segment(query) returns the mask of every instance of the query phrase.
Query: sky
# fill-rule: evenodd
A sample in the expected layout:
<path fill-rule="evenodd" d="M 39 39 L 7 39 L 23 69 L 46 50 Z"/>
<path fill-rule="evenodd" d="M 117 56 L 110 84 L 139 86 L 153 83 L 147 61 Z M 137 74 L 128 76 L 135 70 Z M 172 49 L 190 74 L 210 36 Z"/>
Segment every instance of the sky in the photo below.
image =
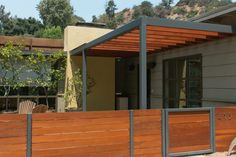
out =
<path fill-rule="evenodd" d="M 39 15 L 39 14 L 36 8 L 37 4 L 41 1 L 39 0 L 0 0 L 0 5 L 4 5 L 6 9 L 6 11 L 10 11 L 12 16 L 18 15 L 16 16 L 23 18 L 34 17 L 40 20 Z M 75 12 L 75 14 L 82 17 L 88 22 L 92 21 L 92 16 L 95 15 L 99 15 L 103 13 L 104 13 L 106 0 L 71 0 L 71 4 L 74 8 Z M 118 11 L 119 11 L 124 9 L 133 7 L 134 5 L 138 5 L 144 0 L 115 0 L 116 5 L 117 3 Z M 148 0 L 155 5 L 159 4 L 161 0 Z"/>

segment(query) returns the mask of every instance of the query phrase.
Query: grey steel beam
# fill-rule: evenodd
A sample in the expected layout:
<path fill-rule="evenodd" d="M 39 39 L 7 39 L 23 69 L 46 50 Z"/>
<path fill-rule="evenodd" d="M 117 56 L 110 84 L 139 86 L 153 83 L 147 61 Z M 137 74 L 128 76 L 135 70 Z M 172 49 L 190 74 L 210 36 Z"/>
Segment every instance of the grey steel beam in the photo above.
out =
<path fill-rule="evenodd" d="M 165 111 L 166 113 L 165 109 L 162 109 L 161 112 L 162 117 L 161 115 L 162 125 L 162 157 L 167 157 L 166 154 L 166 115 Z"/>
<path fill-rule="evenodd" d="M 27 114 L 27 144 L 26 149 L 27 147 L 26 151 L 28 151 L 26 153 L 27 157 L 32 157 L 32 114 Z"/>
<path fill-rule="evenodd" d="M 165 157 L 169 157 L 169 114 L 168 109 L 165 109 Z"/>
<path fill-rule="evenodd" d="M 133 21 L 115 30 L 111 31 L 111 32 L 104 35 L 88 43 L 82 45 L 78 47 L 71 51 L 71 55 L 77 55 L 81 53 L 83 49 L 84 50 L 85 50 L 95 46 L 99 44 L 114 38 L 125 33 L 130 31 L 135 28 L 139 26 L 141 21 L 141 18 L 138 19 Z"/>
<path fill-rule="evenodd" d="M 185 29 L 192 29 L 196 30 L 211 31 L 215 32 L 230 33 L 235 33 L 236 31 L 236 27 L 225 25 L 214 24 L 204 23 L 189 22 L 185 21 L 181 21 L 166 19 L 156 18 L 146 17 L 142 17 L 146 19 L 147 23 L 147 25 L 159 26 L 166 27 L 178 28 Z"/>
<path fill-rule="evenodd" d="M 23 55 L 28 55 L 35 54 L 33 53 L 35 52 L 31 51 L 24 50 L 23 53 Z M 43 55 L 48 56 L 52 55 L 54 52 L 47 51 L 43 51 Z M 67 57 L 67 52 L 63 51 L 65 57 L 66 55 Z"/>
<path fill-rule="evenodd" d="M 82 52 L 82 109 L 84 113 L 87 109 L 87 62 L 86 53 L 84 49 Z"/>
<path fill-rule="evenodd" d="M 206 150 L 194 151 L 187 152 L 173 153 L 169 154 L 169 157 L 179 157 L 188 156 L 192 156 L 199 155 L 208 154 L 212 153 L 212 150 L 210 149 Z"/>
<path fill-rule="evenodd" d="M 147 109 L 147 45 L 146 41 L 147 33 L 146 26 L 146 22 L 142 17 L 142 20 L 140 24 L 140 44 L 139 61 L 139 108 L 142 109 Z"/>
<path fill-rule="evenodd" d="M 166 111 L 171 112 L 184 112 L 199 111 L 210 111 L 211 109 L 211 107 L 204 107 L 200 108 L 171 108 L 165 109 Z"/>
<path fill-rule="evenodd" d="M 210 147 L 212 151 L 212 152 L 216 152 L 216 148 L 215 133 L 215 108 L 211 108 L 210 113 L 210 126 L 211 126 L 210 130 L 211 128 L 210 137 L 211 135 L 210 139 L 211 143 Z"/>
<path fill-rule="evenodd" d="M 130 110 L 129 112 L 130 126 L 130 157 L 134 157 L 134 115 L 133 110 Z"/>

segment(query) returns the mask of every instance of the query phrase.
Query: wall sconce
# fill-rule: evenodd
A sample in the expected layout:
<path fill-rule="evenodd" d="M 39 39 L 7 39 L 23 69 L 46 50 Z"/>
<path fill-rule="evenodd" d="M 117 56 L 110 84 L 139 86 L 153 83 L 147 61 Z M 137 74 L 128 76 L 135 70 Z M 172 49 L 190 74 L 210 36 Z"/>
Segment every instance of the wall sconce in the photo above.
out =
<path fill-rule="evenodd" d="M 148 68 L 151 69 L 155 68 L 156 64 L 156 62 L 149 62 L 148 64 Z"/>
<path fill-rule="evenodd" d="M 135 65 L 134 64 L 130 64 L 128 67 L 128 70 L 131 71 L 135 70 Z"/>

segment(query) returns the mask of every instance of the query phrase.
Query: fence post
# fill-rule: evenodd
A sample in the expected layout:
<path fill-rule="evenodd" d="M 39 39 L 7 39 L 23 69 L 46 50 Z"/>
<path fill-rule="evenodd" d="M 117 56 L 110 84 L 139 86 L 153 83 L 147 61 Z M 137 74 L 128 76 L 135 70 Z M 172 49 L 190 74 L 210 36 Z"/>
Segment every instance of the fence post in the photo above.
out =
<path fill-rule="evenodd" d="M 211 130 L 211 138 L 210 136 L 211 142 L 211 147 L 213 154 L 216 150 L 215 135 L 215 109 L 213 106 L 210 110 L 210 122 L 211 128 L 210 126 Z"/>
<path fill-rule="evenodd" d="M 166 124 L 167 126 L 166 121 L 166 110 L 164 109 L 161 110 L 161 115 L 162 129 L 162 156 L 165 157 L 166 157 Z"/>
<path fill-rule="evenodd" d="M 32 157 L 32 114 L 27 114 L 27 140 L 26 138 L 27 142 L 27 157 Z"/>
<path fill-rule="evenodd" d="M 130 128 L 130 157 L 134 157 L 134 118 L 133 113 L 134 115 L 133 110 L 130 110 L 129 113 Z"/>

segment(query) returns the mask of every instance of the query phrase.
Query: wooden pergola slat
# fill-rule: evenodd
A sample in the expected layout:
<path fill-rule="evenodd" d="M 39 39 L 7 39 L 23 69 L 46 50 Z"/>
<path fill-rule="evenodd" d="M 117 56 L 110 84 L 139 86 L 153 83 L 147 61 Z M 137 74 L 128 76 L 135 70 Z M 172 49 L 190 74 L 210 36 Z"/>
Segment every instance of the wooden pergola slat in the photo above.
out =
<path fill-rule="evenodd" d="M 173 28 L 168 27 L 152 26 L 147 26 L 146 30 L 147 30 L 146 34 L 147 50 L 150 53 L 156 52 L 160 52 L 162 50 L 166 50 L 169 48 L 184 46 L 200 43 L 204 42 L 205 41 L 217 39 L 228 34 L 224 33 L 223 33 L 211 31 L 193 30 L 189 29 Z M 104 50 L 115 50 L 121 52 L 125 50 L 123 49 L 129 49 L 126 51 L 134 51 L 139 52 L 140 36 L 139 34 L 140 32 L 138 28 L 135 28 L 135 29 L 115 37 L 112 39 L 100 44 L 95 47 L 95 49 Z"/>
<path fill-rule="evenodd" d="M 206 35 L 214 36 L 218 36 L 221 34 L 218 32 L 209 31 L 195 30 L 188 29 L 172 28 L 165 27 L 153 26 L 147 26 L 147 30 L 150 31 L 148 30 L 155 31 L 163 31 L 177 33 L 175 32 L 180 33 L 191 34 Z"/>

